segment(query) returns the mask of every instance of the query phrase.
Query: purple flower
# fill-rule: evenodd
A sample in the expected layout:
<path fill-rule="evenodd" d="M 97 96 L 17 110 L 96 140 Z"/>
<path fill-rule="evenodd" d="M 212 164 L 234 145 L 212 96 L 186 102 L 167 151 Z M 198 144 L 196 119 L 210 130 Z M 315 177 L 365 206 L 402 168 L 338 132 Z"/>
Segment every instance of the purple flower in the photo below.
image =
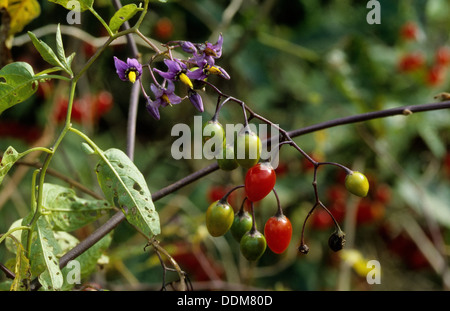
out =
<path fill-rule="evenodd" d="M 219 36 L 218 40 L 216 44 L 213 44 L 209 42 L 206 42 L 204 46 L 203 46 L 201 50 L 201 54 L 199 56 L 206 60 L 207 63 L 211 66 L 213 66 L 215 62 L 215 59 L 220 58 L 222 54 L 223 37 L 220 33 Z"/>
<path fill-rule="evenodd" d="M 155 100 L 153 102 L 148 95 L 146 98 L 147 102 L 146 106 L 147 110 L 156 120 L 160 119 L 159 107 L 165 107 L 169 105 L 174 105 L 179 103 L 183 100 L 174 93 L 175 87 L 172 81 L 168 80 L 168 84 L 167 88 L 163 87 L 159 87 L 153 84 L 150 85 L 151 90 L 155 96 Z"/>
<path fill-rule="evenodd" d="M 205 59 L 202 60 L 197 62 L 198 67 L 190 72 L 188 75 L 190 79 L 195 80 L 203 80 L 207 78 L 207 76 L 211 74 L 218 75 L 223 78 L 229 80 L 230 78 L 229 74 L 221 67 L 216 65 L 209 65 Z"/>
<path fill-rule="evenodd" d="M 182 100 L 182 98 L 181 98 L 174 93 L 175 89 L 175 87 L 172 81 L 168 80 L 168 84 L 167 88 L 159 87 L 153 84 L 150 85 L 150 87 L 155 96 L 155 101 L 154 101 L 158 107 L 161 106 L 166 107 L 164 106 L 179 104 Z"/>
<path fill-rule="evenodd" d="M 195 91 L 190 89 L 189 91 L 188 89 L 188 97 L 191 102 L 194 106 L 199 112 L 203 112 L 204 110 L 204 108 L 201 96 L 196 92 Z"/>
<path fill-rule="evenodd" d="M 146 99 L 147 100 L 146 107 L 147 110 L 152 116 L 154 118 L 157 120 L 160 120 L 159 106 L 158 103 L 155 102 L 150 99 L 151 98 L 147 96 Z"/>
<path fill-rule="evenodd" d="M 127 62 L 125 62 L 121 60 L 114 56 L 114 61 L 116 69 L 116 71 L 120 79 L 124 81 L 130 81 L 133 83 L 137 80 L 139 79 L 142 74 L 142 66 L 138 61 L 137 59 L 131 58 L 133 59 L 127 58 Z"/>
<path fill-rule="evenodd" d="M 166 80 L 173 81 L 179 80 L 190 87 L 192 90 L 193 86 L 192 82 L 189 77 L 191 73 L 187 68 L 186 64 L 177 59 L 174 60 L 166 59 L 165 58 L 164 62 L 168 68 L 168 69 L 167 73 L 157 69 L 152 69 L 156 72 L 162 77 L 166 79 Z"/>

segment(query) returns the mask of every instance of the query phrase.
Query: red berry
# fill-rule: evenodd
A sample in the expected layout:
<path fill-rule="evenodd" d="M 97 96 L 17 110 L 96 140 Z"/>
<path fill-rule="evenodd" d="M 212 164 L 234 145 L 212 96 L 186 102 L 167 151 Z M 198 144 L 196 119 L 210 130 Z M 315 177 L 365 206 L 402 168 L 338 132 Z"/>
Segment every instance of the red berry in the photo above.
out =
<path fill-rule="evenodd" d="M 270 193 L 275 185 L 276 181 L 276 175 L 275 171 L 270 163 L 265 162 L 256 164 L 247 171 L 245 179 L 245 189 L 248 200 L 252 202 L 260 201 L 262 199 Z"/>
<path fill-rule="evenodd" d="M 164 40 L 168 40 L 172 35 L 174 30 L 174 26 L 172 22 L 169 18 L 163 17 L 158 20 L 155 26 L 154 30 L 157 37 Z"/>
<path fill-rule="evenodd" d="M 412 52 L 414 53 L 409 53 L 403 56 L 402 57 L 399 62 L 398 67 L 399 65 L 399 70 L 403 72 L 408 72 L 416 70 L 420 68 L 425 64 L 425 60 L 424 55 L 420 52 Z"/>
<path fill-rule="evenodd" d="M 436 51 L 435 58 L 436 64 L 443 66 L 448 66 L 450 63 L 450 48 L 445 46 L 442 47 L 441 47 Z"/>
<path fill-rule="evenodd" d="M 441 65 L 436 65 L 429 69 L 427 76 L 427 80 L 426 81 L 428 85 L 433 86 L 438 86 L 443 83 L 446 77 L 446 72 L 445 68 Z"/>
<path fill-rule="evenodd" d="M 113 97 L 110 92 L 106 91 L 102 91 L 97 94 L 96 99 L 95 105 L 92 106 L 96 108 L 96 110 L 94 114 L 98 117 L 102 116 L 104 114 L 110 110 L 113 104 Z"/>
<path fill-rule="evenodd" d="M 287 248 L 291 240 L 292 234 L 292 226 L 290 220 L 286 216 L 283 215 L 279 216 L 273 216 L 268 219 L 265 225 L 264 229 L 264 233 L 268 246 L 274 253 L 279 254 L 283 253 Z"/>
<path fill-rule="evenodd" d="M 401 37 L 406 40 L 417 40 L 418 38 L 419 33 L 419 29 L 416 23 L 412 22 L 408 22 L 402 26 L 400 32 Z"/>

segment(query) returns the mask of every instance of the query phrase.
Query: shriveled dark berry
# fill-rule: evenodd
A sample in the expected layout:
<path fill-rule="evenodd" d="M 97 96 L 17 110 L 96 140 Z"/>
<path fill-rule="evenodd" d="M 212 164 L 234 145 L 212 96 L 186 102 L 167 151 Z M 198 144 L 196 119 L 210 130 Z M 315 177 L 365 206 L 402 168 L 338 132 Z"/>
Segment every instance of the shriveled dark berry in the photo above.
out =
<path fill-rule="evenodd" d="M 330 248 L 331 249 L 335 252 L 336 252 L 342 249 L 345 244 L 346 240 L 345 239 L 345 234 L 343 231 L 339 230 L 340 231 L 336 231 L 329 237 L 328 244 Z"/>
<path fill-rule="evenodd" d="M 309 247 L 305 244 L 301 244 L 303 245 L 300 245 L 298 249 L 300 253 L 305 254 L 307 254 L 309 251 Z"/>

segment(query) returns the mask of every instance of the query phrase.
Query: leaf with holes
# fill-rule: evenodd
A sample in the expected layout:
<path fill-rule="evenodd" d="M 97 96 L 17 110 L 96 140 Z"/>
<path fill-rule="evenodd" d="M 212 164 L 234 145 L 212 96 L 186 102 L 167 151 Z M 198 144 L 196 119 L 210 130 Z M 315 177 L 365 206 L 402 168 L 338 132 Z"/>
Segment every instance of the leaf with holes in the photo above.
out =
<path fill-rule="evenodd" d="M 44 217 L 40 217 L 36 223 L 35 229 L 32 233 L 30 254 L 29 258 L 31 263 L 31 272 L 33 276 L 39 275 L 39 280 L 44 290 L 60 290 L 63 284 L 63 276 L 59 266 L 59 260 L 56 256 L 62 252 L 48 221 Z"/>
<path fill-rule="evenodd" d="M 113 33 L 117 32 L 124 22 L 125 22 L 132 18 L 137 12 L 142 10 L 142 8 L 138 8 L 135 4 L 129 4 L 122 7 L 114 14 L 109 23 L 110 28 Z"/>
<path fill-rule="evenodd" d="M 85 199 L 78 197 L 73 189 L 54 184 L 45 183 L 43 187 L 43 202 L 42 204 L 45 210 L 45 216 L 47 219 L 53 230 L 72 231 L 76 230 L 96 220 L 113 208 L 106 200 Z"/>
<path fill-rule="evenodd" d="M 62 270 L 64 278 L 64 283 L 61 289 L 64 291 L 71 290 L 77 282 L 83 281 L 93 273 L 97 266 L 102 264 L 102 261 L 105 256 L 104 253 L 111 244 L 113 231 L 110 232 L 87 250 L 78 256 L 75 261 L 69 261 L 67 265 Z M 65 254 L 76 246 L 80 242 L 77 238 L 70 234 L 64 231 L 55 231 L 54 235 L 61 249 L 61 253 L 56 255 L 59 259 Z"/>
<path fill-rule="evenodd" d="M 7 148 L 7 149 L 4 153 L 0 163 L 0 185 L 8 172 L 14 164 L 20 157 L 20 154 L 11 146 Z"/>
<path fill-rule="evenodd" d="M 14 270 L 15 277 L 13 281 L 11 286 L 10 291 L 22 291 L 26 289 L 23 283 L 26 281 L 28 282 L 31 281 L 30 263 L 26 255 L 25 249 L 24 249 L 22 244 L 13 236 L 12 239 L 16 245 L 16 250 L 17 248 Z"/>
<path fill-rule="evenodd" d="M 62 272 L 64 276 L 64 284 L 61 290 L 69 290 L 76 284 L 71 284 L 68 282 L 69 280 L 73 282 L 73 278 L 78 276 L 74 274 L 75 269 L 79 268 L 79 276 L 80 280 L 84 280 L 88 278 L 95 270 L 97 266 L 101 265 L 101 262 L 104 256 L 105 251 L 108 249 L 112 241 L 113 232 L 106 235 L 87 250 L 77 257 L 74 262 L 69 262 L 67 266 L 62 269 Z"/>
<path fill-rule="evenodd" d="M 38 83 L 35 78 L 33 68 L 28 63 L 22 62 L 14 62 L 3 67 L 0 71 L 0 114 L 5 110 L 15 105 L 24 101 L 33 95 L 37 90 Z"/>
<path fill-rule="evenodd" d="M 107 163 L 101 158 L 96 167 L 98 181 L 106 199 L 112 204 L 120 208 L 125 215 L 128 222 L 138 228 L 151 237 L 160 233 L 160 227 L 159 216 L 155 209 L 147 184 L 144 177 L 128 156 L 119 149 L 112 148 L 105 151 L 103 154 L 107 160 Z"/>

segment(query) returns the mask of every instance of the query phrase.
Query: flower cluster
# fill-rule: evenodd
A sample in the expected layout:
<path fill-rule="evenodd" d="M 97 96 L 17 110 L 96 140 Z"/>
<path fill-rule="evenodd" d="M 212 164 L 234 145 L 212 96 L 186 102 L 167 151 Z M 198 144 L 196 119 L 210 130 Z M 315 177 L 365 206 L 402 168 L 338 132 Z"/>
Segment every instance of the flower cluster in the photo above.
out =
<path fill-rule="evenodd" d="M 220 58 L 222 54 L 222 50 L 223 38 L 221 33 L 216 44 L 208 43 L 197 44 L 187 41 L 179 41 L 173 42 L 173 46 L 168 47 L 170 57 L 165 59 L 163 63 L 167 66 L 167 71 L 163 71 L 155 68 L 150 70 L 157 73 L 164 81 L 160 84 L 152 73 L 151 75 L 154 81 L 150 84 L 150 88 L 153 94 L 153 99 L 147 95 L 142 84 L 141 78 L 142 74 L 142 65 L 135 59 L 127 59 L 127 63 L 114 56 L 114 60 L 117 74 L 121 80 L 134 82 L 138 80 L 147 102 L 146 105 L 147 110 L 155 119 L 160 120 L 159 108 L 181 103 L 184 99 L 175 94 L 175 82 L 179 81 L 188 87 L 187 97 L 196 109 L 201 112 L 204 112 L 203 101 L 195 86 L 195 81 L 203 81 L 210 75 L 217 75 L 225 79 L 231 79 L 226 71 L 215 63 L 216 59 Z M 185 52 L 192 55 L 186 60 L 173 58 L 170 50 L 175 47 L 179 47 Z"/>

